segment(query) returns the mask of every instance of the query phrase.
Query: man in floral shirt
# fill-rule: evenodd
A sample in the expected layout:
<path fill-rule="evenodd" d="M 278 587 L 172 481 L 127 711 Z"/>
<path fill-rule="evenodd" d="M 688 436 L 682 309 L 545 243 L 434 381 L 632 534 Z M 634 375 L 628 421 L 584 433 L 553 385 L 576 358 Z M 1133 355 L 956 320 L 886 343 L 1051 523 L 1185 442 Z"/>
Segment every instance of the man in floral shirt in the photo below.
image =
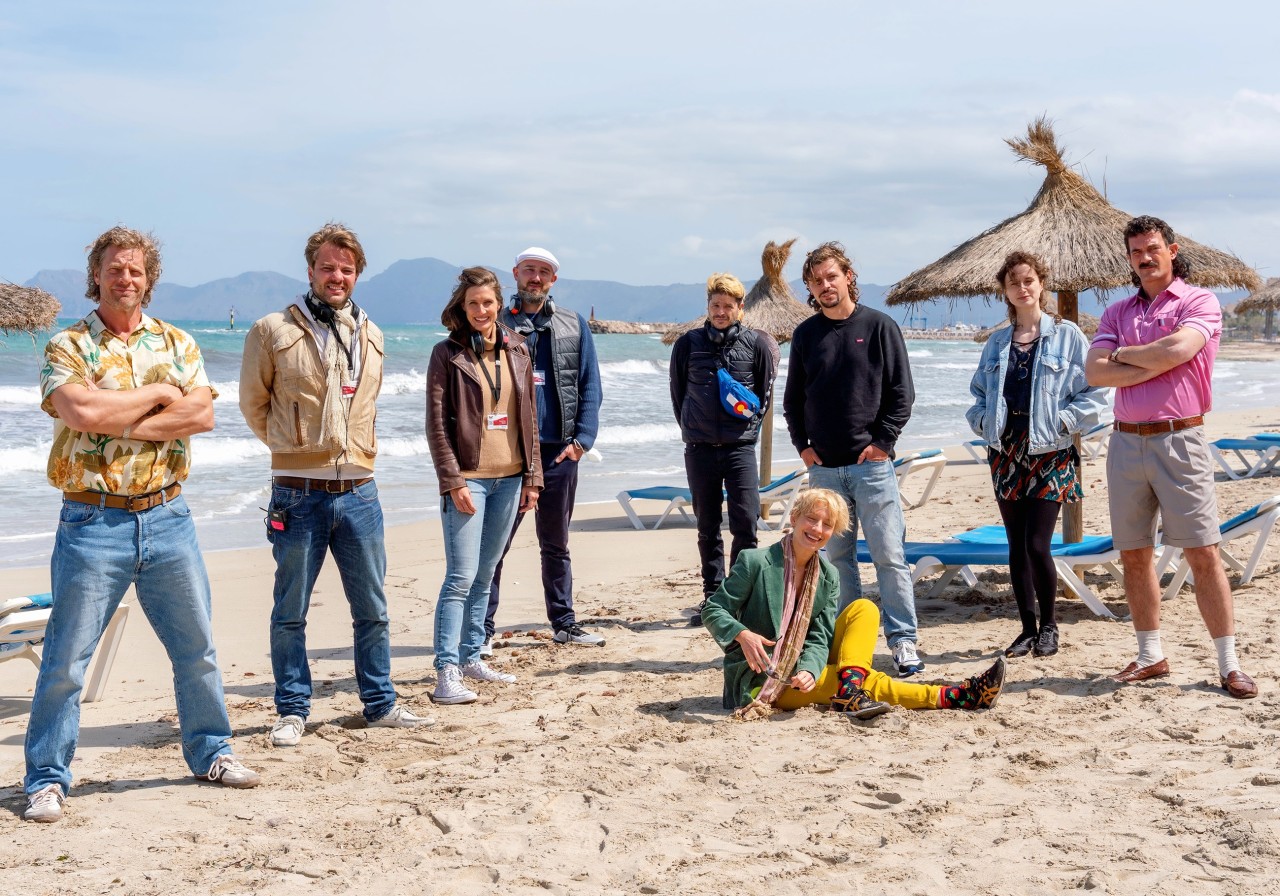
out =
<path fill-rule="evenodd" d="M 48 470 L 49 483 L 63 492 L 63 504 L 51 561 L 52 610 L 25 743 L 27 821 L 54 822 L 61 817 L 78 736 L 80 699 L 86 668 L 99 639 L 130 584 L 172 663 L 184 758 L 196 777 L 234 787 L 255 787 L 260 777 L 239 763 L 230 748 L 231 731 L 212 637 L 210 587 L 190 513 L 180 492 L 190 467 L 189 436 L 212 429 L 214 392 L 206 376 L 199 348 L 187 333 L 143 313 L 160 272 L 159 244 L 148 235 L 117 226 L 100 236 L 89 250 L 87 294 L 99 308 L 50 339 L 41 375 L 42 407 L 55 421 Z"/>

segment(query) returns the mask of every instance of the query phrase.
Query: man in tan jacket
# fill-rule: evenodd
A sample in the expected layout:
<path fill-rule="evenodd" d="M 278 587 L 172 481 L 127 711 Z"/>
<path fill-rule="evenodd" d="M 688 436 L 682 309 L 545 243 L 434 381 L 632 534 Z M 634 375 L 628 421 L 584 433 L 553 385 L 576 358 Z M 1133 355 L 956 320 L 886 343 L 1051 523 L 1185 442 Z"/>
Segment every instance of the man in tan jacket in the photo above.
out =
<path fill-rule="evenodd" d="M 305 251 L 311 289 L 283 311 L 257 321 L 246 337 L 240 381 L 240 405 L 247 423 L 271 451 L 273 476 L 267 526 L 276 564 L 270 643 L 278 717 L 270 737 L 275 746 L 294 746 L 300 741 L 310 709 L 312 687 L 305 643 L 306 617 L 314 585 L 327 552 L 334 555 L 353 620 L 356 680 L 366 722 L 371 726 L 414 727 L 433 722 L 398 704 L 390 675 L 389 621 L 384 586 L 386 567 L 383 518 L 373 473 L 376 452 L 375 407 L 383 376 L 383 334 L 352 301 L 353 288 L 367 261 L 356 235 L 341 224 L 329 223 L 309 238 Z"/>

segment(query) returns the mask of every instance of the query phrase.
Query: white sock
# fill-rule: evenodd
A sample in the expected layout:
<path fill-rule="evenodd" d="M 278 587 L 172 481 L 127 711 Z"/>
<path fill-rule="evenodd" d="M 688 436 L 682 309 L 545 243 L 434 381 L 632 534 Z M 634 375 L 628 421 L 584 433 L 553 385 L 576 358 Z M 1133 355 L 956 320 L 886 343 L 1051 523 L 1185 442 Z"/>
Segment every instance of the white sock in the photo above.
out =
<path fill-rule="evenodd" d="M 1139 667 L 1147 667 L 1164 659 L 1161 643 L 1161 636 L 1160 629 L 1148 631 L 1135 631 L 1139 650 L 1138 656 L 1136 661 Z"/>
<path fill-rule="evenodd" d="M 1212 639 L 1218 655 L 1218 666 L 1220 675 L 1225 678 L 1231 671 L 1241 671 L 1241 667 L 1236 654 L 1235 635 L 1229 635 Z"/>

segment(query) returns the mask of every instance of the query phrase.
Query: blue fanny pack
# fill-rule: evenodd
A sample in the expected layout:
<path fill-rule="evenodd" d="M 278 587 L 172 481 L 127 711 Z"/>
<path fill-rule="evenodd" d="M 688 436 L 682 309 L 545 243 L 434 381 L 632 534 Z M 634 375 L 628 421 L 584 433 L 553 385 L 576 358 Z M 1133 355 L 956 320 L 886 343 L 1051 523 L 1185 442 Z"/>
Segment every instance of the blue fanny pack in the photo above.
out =
<path fill-rule="evenodd" d="M 751 420 L 760 414 L 762 409 L 761 402 L 756 394 L 731 376 L 725 368 L 719 367 L 717 371 L 717 379 L 721 404 L 730 415 L 738 419 Z"/>

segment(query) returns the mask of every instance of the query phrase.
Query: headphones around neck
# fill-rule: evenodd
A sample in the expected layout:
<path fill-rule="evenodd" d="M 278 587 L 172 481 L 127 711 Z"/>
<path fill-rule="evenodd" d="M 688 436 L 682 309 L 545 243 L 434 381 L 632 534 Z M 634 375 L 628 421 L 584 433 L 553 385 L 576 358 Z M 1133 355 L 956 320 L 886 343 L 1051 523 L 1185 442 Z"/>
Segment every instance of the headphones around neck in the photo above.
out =
<path fill-rule="evenodd" d="M 480 333 L 473 330 L 470 335 L 469 339 L 471 348 L 478 357 L 482 356 L 484 351 L 484 341 L 483 337 Z M 509 344 L 508 336 L 500 327 L 496 332 L 496 344 L 495 348 L 507 348 Z"/>
<path fill-rule="evenodd" d="M 555 313 L 556 309 L 554 301 L 552 297 L 548 295 L 541 310 L 532 316 L 535 318 L 545 317 L 548 321 Z M 517 295 L 512 298 L 511 311 L 513 315 L 521 313 L 521 302 L 519 296 Z"/>
<path fill-rule="evenodd" d="M 335 318 L 335 313 L 332 307 L 315 296 L 314 292 L 309 290 L 305 296 L 304 300 L 314 319 L 322 325 L 333 326 Z M 353 300 L 348 299 L 353 320 L 358 317 L 359 311 Z"/>
<path fill-rule="evenodd" d="M 740 334 L 742 326 L 741 321 L 735 321 L 727 328 L 723 330 L 719 330 L 708 322 L 707 326 L 708 336 L 709 340 L 715 345 L 722 345 L 736 340 Z"/>

